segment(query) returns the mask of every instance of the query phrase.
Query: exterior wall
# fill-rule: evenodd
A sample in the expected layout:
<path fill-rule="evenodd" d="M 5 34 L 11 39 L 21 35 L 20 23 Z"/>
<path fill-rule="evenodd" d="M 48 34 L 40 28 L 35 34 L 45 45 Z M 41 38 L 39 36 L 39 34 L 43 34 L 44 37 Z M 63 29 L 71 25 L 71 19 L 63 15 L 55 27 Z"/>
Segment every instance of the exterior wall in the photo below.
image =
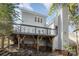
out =
<path fill-rule="evenodd" d="M 63 9 L 62 6 L 59 11 L 60 13 L 58 17 L 56 18 L 58 18 L 55 22 L 55 24 L 58 28 L 58 34 L 55 39 L 55 43 L 56 41 L 58 45 L 56 48 L 57 49 L 64 50 L 66 48 L 63 48 L 67 45 L 69 45 L 69 41 L 68 32 L 68 24 L 69 26 L 68 22 L 69 18 L 68 20 L 68 11 L 66 5 Z M 55 44 L 55 46 L 56 46 L 56 45 Z"/>
<path fill-rule="evenodd" d="M 58 26 L 58 17 L 54 18 L 54 21 L 50 24 L 48 26 L 49 28 L 56 29 L 56 33 L 55 31 L 51 33 L 54 33 L 56 35 L 54 39 L 53 40 L 53 49 L 58 49 L 58 45 L 59 41 L 58 40 L 58 36 L 57 32 L 58 32 L 56 28 L 54 27 L 57 26 Z"/>
<path fill-rule="evenodd" d="M 66 6 L 63 8 L 61 6 L 59 13 L 60 11 L 60 15 L 58 17 L 58 49 L 64 50 L 65 48 L 65 46 L 69 45 L 69 39 L 68 35 L 69 37 L 68 32 L 68 27 L 69 23 L 67 22 L 69 22 L 68 15 L 69 14 Z"/>
<path fill-rule="evenodd" d="M 53 23 L 51 24 L 47 27 L 54 29 L 55 29 L 55 25 L 54 27 L 55 24 Z"/>
<path fill-rule="evenodd" d="M 62 11 L 62 16 L 61 14 L 63 23 L 62 26 L 62 31 L 60 32 L 64 32 L 61 34 L 63 35 L 62 38 L 63 42 L 62 40 L 62 49 L 66 49 L 63 47 L 69 45 L 69 39 L 68 35 L 69 37 L 68 33 L 68 29 L 69 21 L 68 17 L 69 13 L 66 6 L 65 6 Z"/>
<path fill-rule="evenodd" d="M 58 49 L 59 49 L 58 46 L 58 41 L 59 43 L 58 39 L 58 35 L 54 38 L 53 43 L 53 50 Z"/>
<path fill-rule="evenodd" d="M 27 24 L 25 25 L 27 26 L 22 26 L 18 25 L 14 27 L 15 33 L 17 33 L 18 31 L 18 33 L 31 34 L 37 34 L 48 35 L 52 36 L 50 35 L 55 36 L 56 34 L 56 32 L 55 28 L 50 29 L 50 27 L 47 27 L 46 24 L 46 17 L 43 16 L 38 14 L 37 15 L 35 14 L 24 11 L 22 11 L 22 19 L 23 23 L 21 24 Z M 51 43 L 47 43 L 49 42 L 45 40 L 41 40 L 39 43 L 40 46 L 50 46 L 51 48 L 52 44 Z M 32 38 L 28 39 L 30 38 L 27 39 L 23 42 L 26 44 L 34 44 L 33 40 L 32 42 L 33 39 Z M 42 23 L 35 22 L 35 17 L 39 17 L 42 18 Z M 26 25 L 31 25 L 29 26 Z M 52 24 L 52 26 L 53 26 L 53 25 Z M 54 29 L 54 30 L 53 31 L 53 29 Z M 53 40 L 52 39 L 52 41 L 53 41 Z"/>
<path fill-rule="evenodd" d="M 47 43 L 46 40 L 40 40 L 39 42 L 39 46 L 47 46 L 51 47 L 51 45 L 48 41 Z M 30 41 L 29 38 L 25 40 L 24 39 L 24 44 L 34 44 L 33 38 L 30 38 Z M 36 41 L 36 43 L 37 43 L 37 42 Z"/>
<path fill-rule="evenodd" d="M 22 18 L 23 24 L 33 25 L 37 26 L 46 27 L 46 17 L 45 17 L 38 15 L 27 12 L 22 11 Z M 42 23 L 38 22 L 40 23 L 36 22 L 35 21 L 35 17 L 43 18 L 42 19 Z"/>
<path fill-rule="evenodd" d="M 77 42 L 76 37 L 76 32 L 71 32 L 73 33 L 69 33 L 69 44 L 74 46 L 74 44 L 75 46 Z M 79 40 L 79 31 L 78 33 L 78 42 Z"/>
<path fill-rule="evenodd" d="M 23 23 L 21 24 L 31 25 L 29 26 L 23 26 L 17 25 L 14 29 L 15 31 L 23 33 L 29 33 L 30 35 L 30 33 L 34 34 L 38 34 L 51 35 L 55 35 L 55 30 L 50 29 L 46 29 L 49 27 L 46 27 L 46 16 L 44 16 L 34 13 L 32 13 L 25 11 L 22 10 L 22 19 Z M 35 17 L 43 18 L 42 19 L 42 23 L 38 22 L 35 22 Z M 40 18 L 39 20 L 41 20 Z M 36 20 L 37 20 L 37 19 L 36 18 Z M 41 29 L 41 27 L 42 27 L 42 28 Z M 20 29 L 17 29 L 18 28 Z"/>
<path fill-rule="evenodd" d="M 22 18 L 23 24 L 31 25 L 35 26 L 46 27 L 46 17 L 41 15 L 28 12 L 29 11 L 23 11 L 22 9 Z M 35 28 L 33 27 L 24 27 L 23 25 L 22 29 L 25 28 L 25 29 L 21 31 L 24 32 L 24 31 L 27 32 L 31 33 L 35 33 Z M 37 28 L 36 31 L 37 35 L 38 33 L 41 34 L 47 34 L 47 29 L 39 28 Z M 39 17 L 40 21 L 42 17 L 42 23 L 38 22 L 35 22 L 35 17 L 36 17 L 38 18 L 36 19 L 37 21 Z"/>
<path fill-rule="evenodd" d="M 62 26 L 61 17 L 59 14 L 58 19 L 58 39 L 57 37 L 58 41 L 58 49 L 62 49 L 62 39 L 60 38 L 64 37 L 62 35 L 63 30 L 62 32 L 62 28 L 61 24 Z"/>
<path fill-rule="evenodd" d="M 55 18 L 54 25 L 53 22 L 50 26 L 52 29 L 53 27 L 51 26 L 56 25 L 58 27 L 58 31 L 57 29 L 58 33 L 57 35 L 54 39 L 54 43 L 53 41 L 54 45 L 53 43 L 54 49 L 58 49 L 63 50 L 65 49 L 64 46 L 69 45 L 69 41 L 68 32 L 68 24 L 69 26 L 68 22 L 69 18 L 68 20 L 68 11 L 66 5 L 65 8 L 63 8 L 61 7 L 59 11 L 60 12 L 59 16 Z"/>

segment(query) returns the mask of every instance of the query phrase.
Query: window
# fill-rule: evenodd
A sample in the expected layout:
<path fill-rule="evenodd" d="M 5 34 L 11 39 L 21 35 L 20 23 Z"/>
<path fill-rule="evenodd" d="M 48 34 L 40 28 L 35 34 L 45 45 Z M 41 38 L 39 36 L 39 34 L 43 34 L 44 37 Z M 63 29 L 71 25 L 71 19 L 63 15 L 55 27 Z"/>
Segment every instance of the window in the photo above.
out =
<path fill-rule="evenodd" d="M 41 19 L 41 24 L 42 22 L 42 17 Z"/>
<path fill-rule="evenodd" d="M 37 17 L 35 17 L 35 22 L 37 22 Z"/>
<path fill-rule="evenodd" d="M 39 16 L 38 18 L 38 22 L 40 22 Z"/>
<path fill-rule="evenodd" d="M 39 17 L 35 17 L 35 22 L 42 23 L 42 18 Z"/>

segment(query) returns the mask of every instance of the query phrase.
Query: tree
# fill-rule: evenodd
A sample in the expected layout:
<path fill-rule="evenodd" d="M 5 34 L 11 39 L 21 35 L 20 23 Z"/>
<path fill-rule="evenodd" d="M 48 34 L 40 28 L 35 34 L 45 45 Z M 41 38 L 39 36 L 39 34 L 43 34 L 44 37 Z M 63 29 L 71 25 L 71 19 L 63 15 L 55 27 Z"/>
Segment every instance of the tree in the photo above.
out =
<path fill-rule="evenodd" d="M 71 4 L 67 7 L 69 7 L 69 10 L 71 14 L 70 19 L 72 20 L 69 20 L 73 23 L 70 23 L 74 26 L 72 27 L 75 27 L 75 31 L 73 32 L 76 32 L 76 40 L 77 44 L 76 49 L 76 54 L 79 55 L 78 50 L 79 46 L 78 48 L 78 42 L 79 44 L 78 40 L 78 36 L 77 32 L 79 28 L 79 15 L 77 10 L 78 8 L 78 4 Z"/>
<path fill-rule="evenodd" d="M 12 34 L 13 30 L 13 26 L 14 18 L 17 18 L 18 20 L 18 15 L 16 10 L 14 9 L 17 8 L 17 4 L 7 3 L 0 3 L 0 34 L 2 38 L 2 46 L 3 44 L 2 49 L 4 45 L 5 34 L 6 36 L 10 36 Z"/>

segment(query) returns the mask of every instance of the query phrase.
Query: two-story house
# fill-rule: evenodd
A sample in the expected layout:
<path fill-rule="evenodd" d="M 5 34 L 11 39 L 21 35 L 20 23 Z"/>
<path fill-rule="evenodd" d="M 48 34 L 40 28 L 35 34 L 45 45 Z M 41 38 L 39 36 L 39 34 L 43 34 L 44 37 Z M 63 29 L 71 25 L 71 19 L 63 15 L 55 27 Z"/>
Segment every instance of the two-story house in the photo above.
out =
<path fill-rule="evenodd" d="M 39 47 L 38 46 L 44 46 L 42 47 L 47 46 L 53 49 L 53 39 L 56 35 L 56 31 L 55 28 L 51 28 L 47 27 L 46 22 L 46 20 L 47 16 L 41 14 L 33 11 L 30 11 L 26 9 L 21 9 L 22 21 L 22 23 L 20 24 L 13 24 L 15 25 L 14 30 L 14 34 L 18 34 L 21 38 L 22 39 L 24 40 L 24 44 L 32 45 L 36 45 L 37 47 L 37 50 L 39 50 Z M 20 43 L 18 42 L 18 47 Z M 16 40 L 18 41 L 18 39 Z"/>

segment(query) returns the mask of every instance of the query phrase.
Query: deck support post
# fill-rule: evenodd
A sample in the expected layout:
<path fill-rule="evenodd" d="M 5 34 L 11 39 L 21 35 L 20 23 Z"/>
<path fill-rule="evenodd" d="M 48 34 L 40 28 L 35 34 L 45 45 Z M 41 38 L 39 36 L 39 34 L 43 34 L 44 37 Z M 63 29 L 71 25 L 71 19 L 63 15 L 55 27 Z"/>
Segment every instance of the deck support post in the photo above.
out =
<path fill-rule="evenodd" d="M 6 36 L 2 36 L 1 43 L 1 49 L 4 49 L 4 42 L 5 38 L 4 37 Z"/>
<path fill-rule="evenodd" d="M 10 37 L 6 37 L 8 38 L 8 50 L 10 47 Z"/>
<path fill-rule="evenodd" d="M 27 36 L 24 35 L 21 41 L 22 46 L 23 46 L 24 49 L 24 42 L 22 42 L 25 38 Z"/>
<path fill-rule="evenodd" d="M 36 44 L 36 40 L 34 36 L 32 36 L 34 41 L 34 45 L 33 46 Z"/>
<path fill-rule="evenodd" d="M 53 53 L 53 38 L 51 38 L 52 40 L 52 55 Z"/>
<path fill-rule="evenodd" d="M 43 37 L 41 36 L 40 40 L 42 40 Z"/>
<path fill-rule="evenodd" d="M 20 51 L 20 35 L 17 35 L 18 43 L 18 51 Z"/>
<path fill-rule="evenodd" d="M 1 36 L 0 38 L 0 46 L 1 44 Z M 1 45 L 0 48 L 1 50 Z"/>
<path fill-rule="evenodd" d="M 49 37 L 49 39 L 52 45 L 52 55 L 53 53 L 53 38 Z"/>
<path fill-rule="evenodd" d="M 37 36 L 37 53 L 39 53 L 39 36 Z"/>

